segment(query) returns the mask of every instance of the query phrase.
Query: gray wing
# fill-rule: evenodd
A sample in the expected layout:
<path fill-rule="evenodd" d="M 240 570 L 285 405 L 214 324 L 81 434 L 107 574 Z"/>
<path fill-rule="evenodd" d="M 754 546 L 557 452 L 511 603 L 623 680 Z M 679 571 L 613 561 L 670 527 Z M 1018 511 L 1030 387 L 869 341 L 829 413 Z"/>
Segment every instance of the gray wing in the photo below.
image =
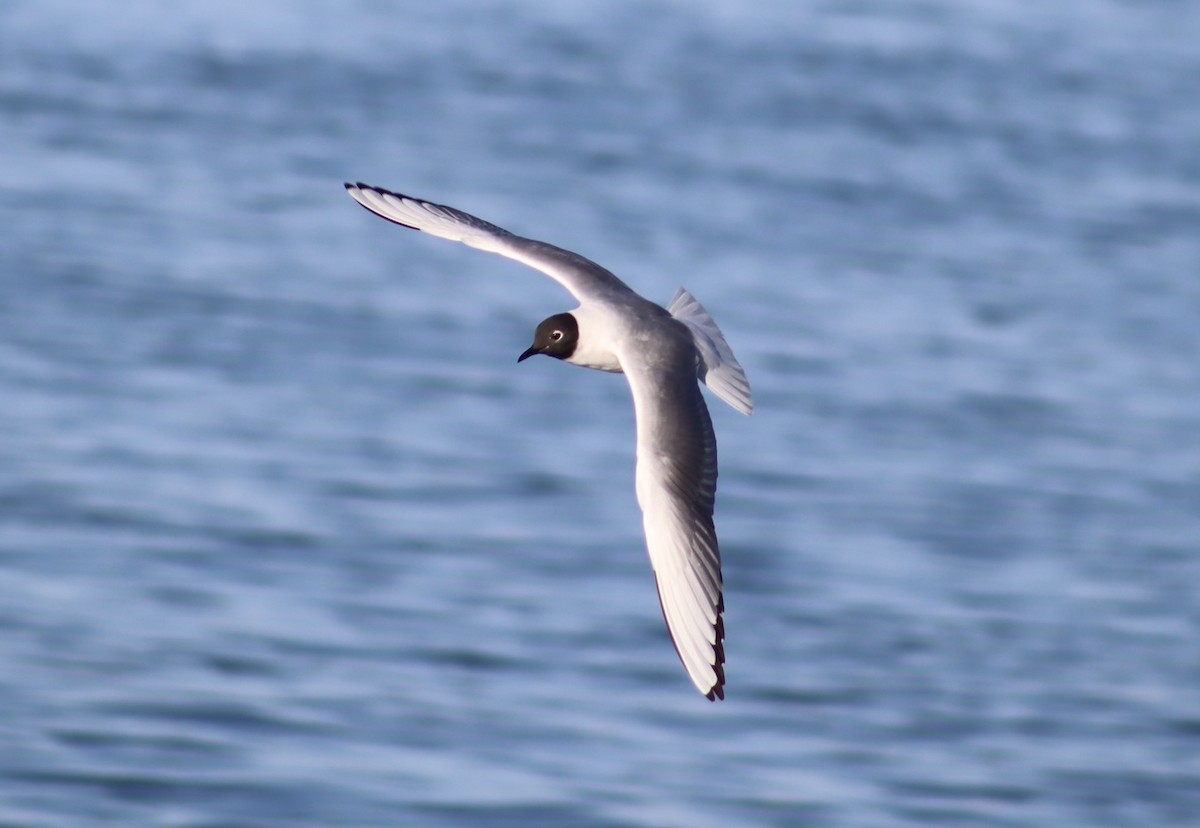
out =
<path fill-rule="evenodd" d="M 633 393 L 637 423 L 637 497 L 643 512 L 646 539 L 663 613 L 676 650 L 693 683 L 711 700 L 724 697 L 724 639 L 722 579 L 719 548 L 713 521 L 717 471 L 716 441 L 709 414 L 696 380 L 694 348 L 683 325 L 666 343 L 656 342 L 652 353 L 629 354 L 621 361 Z"/>
<path fill-rule="evenodd" d="M 608 270 L 577 254 L 546 243 L 521 237 L 457 209 L 360 183 L 345 183 L 349 195 L 368 210 L 396 224 L 507 257 L 543 272 L 561 284 L 580 301 L 621 293 L 632 294 L 632 290 Z"/>

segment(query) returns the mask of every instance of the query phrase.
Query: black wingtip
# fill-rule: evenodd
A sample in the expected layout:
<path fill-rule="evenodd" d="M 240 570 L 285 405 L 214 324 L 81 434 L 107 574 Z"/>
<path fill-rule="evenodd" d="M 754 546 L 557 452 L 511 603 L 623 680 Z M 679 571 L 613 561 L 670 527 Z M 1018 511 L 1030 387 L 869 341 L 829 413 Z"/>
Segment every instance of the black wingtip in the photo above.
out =
<path fill-rule="evenodd" d="M 725 656 L 723 644 L 724 640 L 724 625 L 723 620 L 724 604 L 723 593 L 718 598 L 718 614 L 716 622 L 716 641 L 714 645 L 714 661 L 713 668 L 716 675 L 716 683 L 704 695 L 709 701 L 724 700 L 724 685 L 726 680 L 724 669 Z M 686 663 L 674 637 L 670 632 L 670 625 L 666 615 L 665 606 L 662 601 L 662 596 L 657 573 L 654 573 L 656 587 L 658 594 L 664 624 L 667 628 L 669 638 L 676 653 L 686 670 Z"/>
<path fill-rule="evenodd" d="M 363 190 L 372 192 L 380 195 L 391 196 L 399 198 L 407 198 L 400 194 L 361 182 L 352 183 L 344 181 L 344 188 L 349 193 L 353 190 Z M 351 195 L 360 206 L 372 213 L 394 224 L 410 229 L 420 231 L 420 228 L 403 222 L 389 216 L 385 215 Z"/>
<path fill-rule="evenodd" d="M 714 648 L 716 656 L 715 662 L 713 666 L 716 677 L 716 683 L 705 696 L 711 701 L 722 700 L 725 698 L 724 687 L 725 681 L 723 644 L 719 639 Z"/>

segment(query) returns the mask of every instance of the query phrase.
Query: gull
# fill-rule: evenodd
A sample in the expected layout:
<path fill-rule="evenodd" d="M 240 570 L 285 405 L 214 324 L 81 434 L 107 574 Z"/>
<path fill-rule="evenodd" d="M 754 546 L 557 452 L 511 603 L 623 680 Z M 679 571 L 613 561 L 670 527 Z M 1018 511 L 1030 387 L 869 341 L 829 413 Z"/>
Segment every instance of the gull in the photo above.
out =
<path fill-rule="evenodd" d="M 697 380 L 736 410 L 749 416 L 753 408 L 750 388 L 744 372 L 714 320 L 692 295 L 681 287 L 666 308 L 641 297 L 610 271 L 571 251 L 514 234 L 457 209 L 361 183 L 345 183 L 348 194 L 369 211 L 396 224 L 506 257 L 540 271 L 559 283 L 579 302 L 578 308 L 548 317 L 536 327 L 532 344 L 518 358 L 518 363 L 539 353 L 582 367 L 624 374 L 631 389 L 636 417 L 636 496 L 643 515 L 643 529 L 662 611 L 673 645 L 692 683 L 711 701 L 724 698 L 724 605 L 720 555 L 713 520 L 717 474 L 716 442 L 711 419 Z"/>

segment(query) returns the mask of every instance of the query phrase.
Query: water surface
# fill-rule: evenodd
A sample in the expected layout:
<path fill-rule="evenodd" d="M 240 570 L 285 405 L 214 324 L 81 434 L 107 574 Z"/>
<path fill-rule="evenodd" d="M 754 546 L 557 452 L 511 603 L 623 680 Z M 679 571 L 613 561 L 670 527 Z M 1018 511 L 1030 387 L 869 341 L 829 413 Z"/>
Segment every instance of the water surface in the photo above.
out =
<path fill-rule="evenodd" d="M 1200 811 L 1200 450 L 1200 110 L 1195 105 L 1200 15 L 1193 3 L 1069 2 L 1035 10 L 990 2 L 692 4 L 472 3 L 132 3 L 17 0 L 0 12 L 0 612 L 0 826 L 865 826 L 1190 826 Z M 750 420 L 711 400 L 722 456 L 718 512 L 727 586 L 728 701 L 712 706 L 692 690 L 661 627 L 632 488 L 633 416 L 623 380 L 542 360 L 514 365 L 538 320 L 571 304 L 555 283 L 511 263 L 407 232 L 367 215 L 341 192 L 347 178 L 410 191 L 590 255 L 660 302 L 683 283 L 715 314 L 749 373 L 758 409 Z"/>

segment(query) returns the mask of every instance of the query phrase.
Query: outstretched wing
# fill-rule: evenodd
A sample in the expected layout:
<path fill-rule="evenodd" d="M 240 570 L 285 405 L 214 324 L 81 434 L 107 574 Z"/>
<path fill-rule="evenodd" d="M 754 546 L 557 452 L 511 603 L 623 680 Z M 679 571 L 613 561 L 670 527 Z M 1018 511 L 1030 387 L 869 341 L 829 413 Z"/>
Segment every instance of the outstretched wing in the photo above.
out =
<path fill-rule="evenodd" d="M 611 272 L 580 255 L 546 243 L 521 237 L 455 208 L 426 201 L 361 183 L 345 183 L 349 195 L 368 210 L 394 223 L 513 259 L 544 273 L 561 284 L 580 301 L 621 293 L 632 294 L 631 290 Z"/>
<path fill-rule="evenodd" d="M 695 349 L 681 325 L 677 336 L 655 347 L 653 356 L 626 355 L 622 363 L 633 394 L 637 424 L 637 456 L 636 489 L 643 516 L 648 551 L 655 574 L 663 614 L 677 652 L 693 683 L 711 700 L 724 697 L 724 611 L 719 548 L 713 521 L 717 471 L 716 441 L 708 411 L 695 378 Z"/>

